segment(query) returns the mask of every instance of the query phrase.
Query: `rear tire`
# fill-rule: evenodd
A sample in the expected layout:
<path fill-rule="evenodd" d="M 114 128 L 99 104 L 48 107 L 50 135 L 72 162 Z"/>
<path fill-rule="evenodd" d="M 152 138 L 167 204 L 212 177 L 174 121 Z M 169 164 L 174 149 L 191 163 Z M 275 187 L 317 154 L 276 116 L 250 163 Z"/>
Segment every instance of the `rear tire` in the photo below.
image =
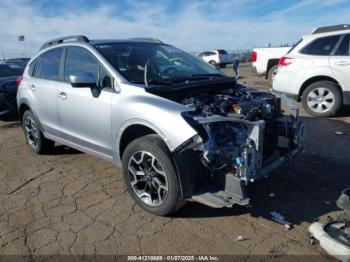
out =
<path fill-rule="evenodd" d="M 301 98 L 304 109 L 311 115 L 317 117 L 327 117 L 334 116 L 340 109 L 342 105 L 342 95 L 336 84 L 332 82 L 328 81 L 319 81 L 309 85 L 304 91 Z"/>
<path fill-rule="evenodd" d="M 28 111 L 25 111 L 22 117 L 22 126 L 25 136 L 26 142 L 31 150 L 32 151 L 37 154 L 46 154 L 50 152 L 54 146 L 54 141 L 48 139 L 44 137 L 43 133 L 40 131 L 39 127 L 39 123 L 31 111 L 27 110 Z"/>
<path fill-rule="evenodd" d="M 272 85 L 274 75 L 276 70 L 277 70 L 278 66 L 276 65 L 274 66 L 273 66 L 269 69 L 268 74 L 268 80 L 271 85 Z"/>
<path fill-rule="evenodd" d="M 148 212 L 155 215 L 164 216 L 171 214 L 184 205 L 185 201 L 181 198 L 180 187 L 178 179 L 170 153 L 167 147 L 159 136 L 154 134 L 144 136 L 133 141 L 126 147 L 122 157 L 123 175 L 126 186 L 133 200 L 142 208 Z"/>

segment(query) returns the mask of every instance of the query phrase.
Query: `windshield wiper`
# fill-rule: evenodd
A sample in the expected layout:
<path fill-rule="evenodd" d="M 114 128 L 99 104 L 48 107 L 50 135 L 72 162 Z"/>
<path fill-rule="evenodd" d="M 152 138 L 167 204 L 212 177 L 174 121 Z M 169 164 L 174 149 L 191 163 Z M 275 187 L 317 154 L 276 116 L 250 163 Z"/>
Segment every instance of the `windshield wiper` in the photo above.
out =
<path fill-rule="evenodd" d="M 217 77 L 227 77 L 221 74 L 191 74 L 193 75 L 189 75 L 189 79 L 207 79 Z"/>

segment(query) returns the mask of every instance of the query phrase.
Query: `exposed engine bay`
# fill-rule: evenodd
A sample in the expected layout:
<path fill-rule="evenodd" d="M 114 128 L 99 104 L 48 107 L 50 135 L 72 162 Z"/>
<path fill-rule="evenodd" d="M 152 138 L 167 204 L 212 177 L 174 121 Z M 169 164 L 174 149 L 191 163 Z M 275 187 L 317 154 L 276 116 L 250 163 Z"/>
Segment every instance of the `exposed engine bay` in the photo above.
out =
<path fill-rule="evenodd" d="M 270 92 L 263 92 L 238 85 L 234 88 L 229 88 L 212 91 L 208 90 L 198 92 L 170 94 L 167 98 L 187 106 L 193 110 L 182 113 L 183 117 L 199 134 L 177 149 L 178 155 L 190 151 L 196 152 L 200 161 L 202 169 L 211 178 L 205 183 L 220 189 L 204 189 L 199 193 L 187 193 L 194 200 L 215 207 L 232 206 L 232 204 L 246 205 L 249 201 L 245 194 L 244 187 L 248 182 L 252 182 L 261 177 L 267 176 L 272 170 L 280 166 L 303 150 L 303 125 L 298 116 L 298 110 L 287 100 L 287 104 L 290 109 L 290 116 L 285 116 L 281 108 L 281 102 L 284 98 Z"/>

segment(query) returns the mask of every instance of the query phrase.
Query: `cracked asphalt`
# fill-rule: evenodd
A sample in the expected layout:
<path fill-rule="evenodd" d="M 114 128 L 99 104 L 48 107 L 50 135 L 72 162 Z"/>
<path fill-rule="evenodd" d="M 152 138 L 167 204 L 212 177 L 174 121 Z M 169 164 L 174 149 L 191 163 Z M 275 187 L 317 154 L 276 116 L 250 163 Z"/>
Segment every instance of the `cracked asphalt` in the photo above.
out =
<path fill-rule="evenodd" d="M 211 255 L 240 255 L 244 261 L 257 255 L 263 255 L 267 258 L 279 258 L 284 255 L 314 255 L 318 261 L 330 260 L 319 247 L 310 245 L 307 230 L 310 223 L 317 217 L 336 210 L 335 201 L 343 189 L 350 185 L 350 135 L 350 121 L 349 112 L 344 111 L 339 117 L 328 119 L 317 119 L 309 117 L 302 111 L 301 113 L 306 124 L 306 143 L 305 152 L 268 178 L 250 185 L 248 191 L 252 199 L 250 208 L 236 207 L 229 209 L 214 209 L 195 203 L 190 203 L 171 217 L 156 217 L 143 211 L 133 203 L 124 186 L 120 169 L 104 161 L 63 146 L 57 146 L 51 155 L 37 156 L 30 152 L 25 143 L 20 125 L 15 122 L 0 122 L 0 255 L 24 255 L 28 256 L 61 254 L 68 255 L 119 255 L 123 254 L 166 255 L 206 254 Z M 269 84 L 262 78 L 254 75 L 244 65 L 241 69 L 242 78 L 238 81 L 245 82 L 250 86 L 266 89 Z M 293 229 L 288 231 L 283 226 L 271 221 L 270 211 L 278 211 L 294 224 Z M 334 131 L 343 131 L 345 135 L 336 135 Z M 237 236 L 243 236 L 243 241 L 236 241 Z M 224 71 L 229 74 L 231 70 L 228 68 Z"/>

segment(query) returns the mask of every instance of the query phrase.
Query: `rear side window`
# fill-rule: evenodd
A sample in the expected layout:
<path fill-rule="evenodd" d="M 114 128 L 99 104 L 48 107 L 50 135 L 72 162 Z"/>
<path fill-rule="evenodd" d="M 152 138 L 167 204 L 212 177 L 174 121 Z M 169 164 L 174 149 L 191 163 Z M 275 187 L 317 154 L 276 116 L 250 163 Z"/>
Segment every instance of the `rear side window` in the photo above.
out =
<path fill-rule="evenodd" d="M 60 65 L 62 53 L 62 48 L 58 49 L 56 49 L 49 51 L 42 55 L 42 60 L 41 64 L 40 77 L 46 79 L 55 80 L 59 80 L 60 78 Z"/>
<path fill-rule="evenodd" d="M 91 73 L 98 80 L 98 76 L 99 64 L 93 55 L 88 51 L 82 48 L 76 47 L 72 47 L 67 49 L 64 77 L 65 81 L 69 81 L 69 76 L 72 75 L 80 74 L 85 73 Z"/>
<path fill-rule="evenodd" d="M 339 35 L 335 36 L 332 36 L 320 38 L 315 40 L 311 43 L 301 50 L 301 53 L 311 55 L 315 55 L 326 56 L 330 55 L 340 37 Z"/>
<path fill-rule="evenodd" d="M 338 48 L 334 54 L 334 55 L 339 56 L 349 56 L 349 46 L 350 35 L 346 35 L 343 39 L 341 43 Z"/>
<path fill-rule="evenodd" d="M 34 61 L 29 65 L 28 74 L 33 77 L 34 75 L 36 64 L 37 60 Z"/>

